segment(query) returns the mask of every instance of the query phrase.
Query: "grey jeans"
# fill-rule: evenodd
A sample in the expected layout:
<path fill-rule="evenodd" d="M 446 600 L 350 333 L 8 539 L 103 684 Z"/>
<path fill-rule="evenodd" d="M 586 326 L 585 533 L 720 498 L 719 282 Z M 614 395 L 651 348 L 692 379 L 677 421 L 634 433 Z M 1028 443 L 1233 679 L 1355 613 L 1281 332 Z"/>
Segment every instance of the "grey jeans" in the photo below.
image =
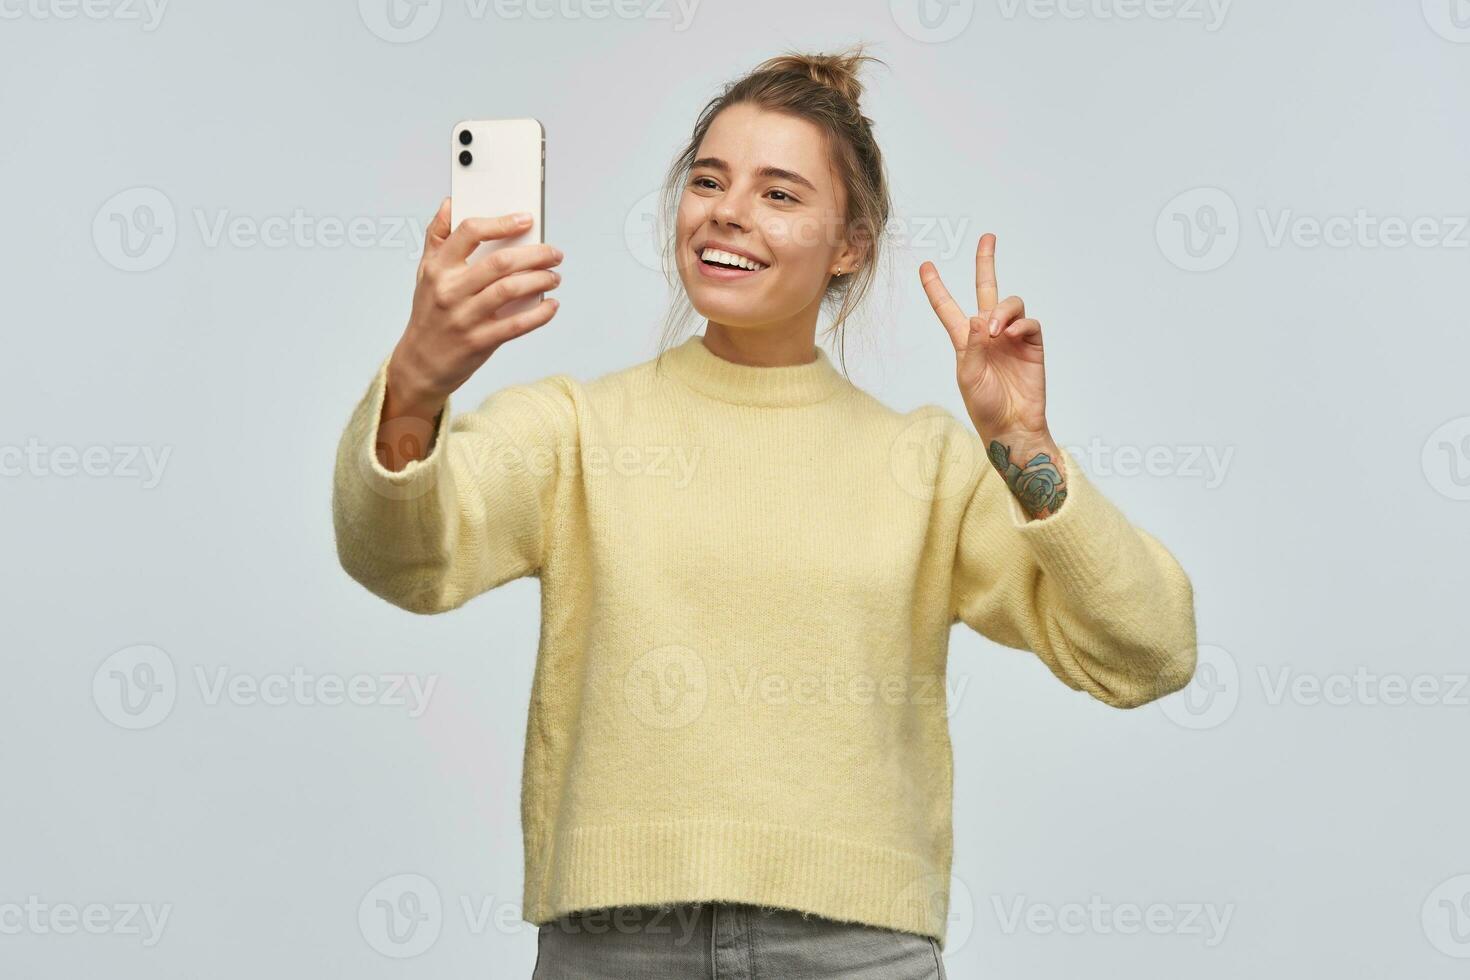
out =
<path fill-rule="evenodd" d="M 531 980 L 829 980 L 946 980 L 938 943 L 930 937 L 854 923 L 841 922 L 793 911 L 730 902 L 706 902 L 657 907 L 622 907 L 574 912 L 539 926 L 537 963 Z"/>

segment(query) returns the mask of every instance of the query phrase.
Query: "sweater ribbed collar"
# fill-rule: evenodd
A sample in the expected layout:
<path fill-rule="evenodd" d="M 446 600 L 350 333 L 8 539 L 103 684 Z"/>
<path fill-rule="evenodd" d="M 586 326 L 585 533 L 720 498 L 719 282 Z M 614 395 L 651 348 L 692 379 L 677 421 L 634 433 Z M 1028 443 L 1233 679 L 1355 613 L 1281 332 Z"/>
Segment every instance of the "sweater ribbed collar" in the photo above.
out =
<path fill-rule="evenodd" d="M 823 349 L 817 346 L 815 360 L 799 365 L 758 366 L 735 363 L 718 356 L 705 345 L 703 335 L 695 334 L 665 353 L 663 364 L 676 378 L 706 396 L 734 404 L 769 407 L 806 405 L 821 401 L 853 385 L 836 369 Z"/>

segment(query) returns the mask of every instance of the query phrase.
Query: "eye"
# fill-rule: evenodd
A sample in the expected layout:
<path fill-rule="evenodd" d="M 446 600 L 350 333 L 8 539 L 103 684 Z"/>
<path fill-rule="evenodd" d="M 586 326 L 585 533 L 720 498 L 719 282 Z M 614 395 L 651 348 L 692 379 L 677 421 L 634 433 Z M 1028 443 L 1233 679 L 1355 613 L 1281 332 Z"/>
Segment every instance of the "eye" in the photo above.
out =
<path fill-rule="evenodd" d="M 717 185 L 713 178 L 705 176 L 694 177 L 691 183 L 694 186 L 703 187 L 707 189 L 717 189 Z"/>
<path fill-rule="evenodd" d="M 779 189 L 773 189 L 768 193 L 782 195 L 777 199 L 783 202 L 798 202 L 798 199 L 792 196 L 786 191 Z"/>

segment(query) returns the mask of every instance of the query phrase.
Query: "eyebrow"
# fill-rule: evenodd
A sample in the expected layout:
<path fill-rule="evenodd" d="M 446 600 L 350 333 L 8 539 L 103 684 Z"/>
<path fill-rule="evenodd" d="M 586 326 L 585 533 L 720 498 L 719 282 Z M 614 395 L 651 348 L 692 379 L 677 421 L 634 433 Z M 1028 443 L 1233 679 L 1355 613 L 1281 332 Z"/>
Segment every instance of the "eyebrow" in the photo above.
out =
<path fill-rule="evenodd" d="M 756 170 L 757 176 L 768 178 L 783 179 L 802 185 L 816 193 L 818 189 L 809 181 L 796 172 L 781 168 L 767 165 Z M 727 174 L 731 171 L 730 166 L 722 159 L 715 157 L 706 157 L 695 160 L 691 165 L 691 170 L 702 167 L 719 170 Z"/>

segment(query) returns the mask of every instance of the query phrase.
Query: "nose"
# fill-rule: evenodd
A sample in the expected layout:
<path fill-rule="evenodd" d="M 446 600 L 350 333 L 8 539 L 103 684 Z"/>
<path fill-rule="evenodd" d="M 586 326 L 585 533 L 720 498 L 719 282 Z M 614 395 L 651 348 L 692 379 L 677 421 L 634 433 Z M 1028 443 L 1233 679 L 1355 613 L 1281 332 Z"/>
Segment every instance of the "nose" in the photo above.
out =
<path fill-rule="evenodd" d="M 733 226 L 745 230 L 749 229 L 747 222 L 746 210 L 740 198 L 734 194 L 726 193 L 716 203 L 711 213 L 712 219 L 718 224 Z"/>

